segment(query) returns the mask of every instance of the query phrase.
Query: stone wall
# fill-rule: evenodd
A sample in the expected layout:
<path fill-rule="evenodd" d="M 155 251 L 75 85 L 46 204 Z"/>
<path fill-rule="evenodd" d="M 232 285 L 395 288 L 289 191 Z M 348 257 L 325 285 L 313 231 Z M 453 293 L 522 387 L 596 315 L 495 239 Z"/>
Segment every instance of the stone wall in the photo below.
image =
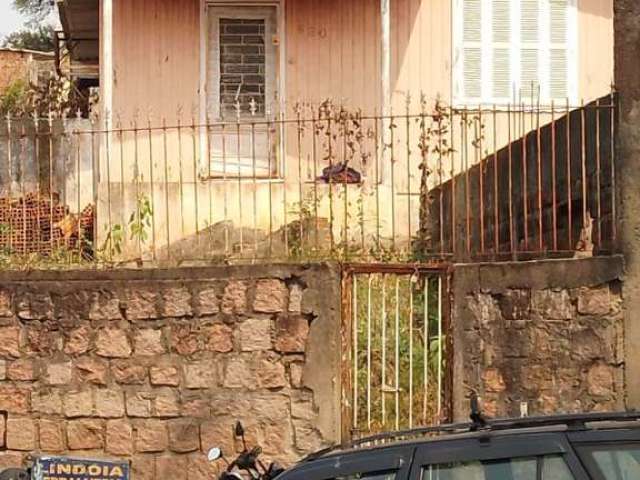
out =
<path fill-rule="evenodd" d="M 266 456 L 287 463 L 338 438 L 340 427 L 340 349 L 340 274 L 331 267 L 320 265 L 312 267 L 229 267 L 164 271 L 47 273 L 24 275 L 0 274 L 0 411 L 6 412 L 0 422 L 0 467 L 19 466 L 27 453 L 71 454 L 86 457 L 110 457 L 132 459 L 133 479 L 212 479 L 203 451 L 218 444 L 230 454 L 239 447 L 231 432 L 236 418 L 245 422 L 250 442 L 262 444 Z"/>
<path fill-rule="evenodd" d="M 454 274 L 454 306 L 452 319 L 454 340 L 454 411 L 459 420 L 468 415 L 468 395 L 472 389 L 480 393 L 488 416 L 498 417 L 569 412 L 624 409 L 624 338 L 621 291 L 622 260 L 618 257 L 581 260 L 565 260 L 511 264 L 463 266 L 457 267 Z"/>

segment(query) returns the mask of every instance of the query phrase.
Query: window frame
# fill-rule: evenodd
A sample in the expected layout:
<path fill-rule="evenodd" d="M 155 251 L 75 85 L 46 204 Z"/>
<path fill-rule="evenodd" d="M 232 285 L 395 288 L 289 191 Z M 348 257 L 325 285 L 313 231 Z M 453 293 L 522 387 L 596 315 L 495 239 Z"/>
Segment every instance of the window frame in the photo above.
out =
<path fill-rule="evenodd" d="M 566 462 L 575 480 L 591 480 L 571 446 L 564 435 L 555 433 L 549 433 L 518 435 L 503 435 L 495 436 L 489 433 L 484 437 L 428 443 L 417 448 L 410 476 L 410 480 L 421 480 L 422 470 L 430 465 L 476 461 L 501 460 L 551 455 L 562 455 Z"/>
<path fill-rule="evenodd" d="M 520 12 L 521 0 L 510 0 L 510 71 L 512 90 L 509 98 L 498 98 L 493 96 L 493 56 L 494 44 L 492 36 L 492 0 L 479 0 L 481 4 L 481 39 L 479 43 L 481 51 L 481 98 L 464 96 L 464 0 L 452 0 L 452 104 L 457 107 L 474 106 L 495 106 L 502 107 L 525 100 L 518 95 L 523 86 L 520 84 L 521 46 Z M 552 102 L 561 103 L 568 101 L 573 104 L 579 100 L 579 33 L 578 0 L 568 0 L 567 25 L 567 99 L 551 99 L 549 93 L 551 81 L 550 71 L 551 55 L 550 21 L 548 0 L 538 0 L 542 8 L 539 9 L 540 21 L 545 17 L 549 20 L 540 23 L 539 36 L 545 40 L 539 43 L 545 48 L 540 49 L 538 57 L 538 74 L 540 89 L 540 98 L 533 101 L 549 107 Z M 519 81 L 513 89 L 515 77 Z"/>
<path fill-rule="evenodd" d="M 619 451 L 630 450 L 634 447 L 640 452 L 640 442 L 602 442 L 600 443 L 594 443 L 580 447 L 578 451 L 580 457 L 595 480 L 607 480 L 607 476 L 603 473 L 600 465 L 593 454 L 598 451 Z"/>
<path fill-rule="evenodd" d="M 239 10 L 252 7 L 263 8 L 275 8 L 275 22 L 274 26 L 278 39 L 274 62 L 274 71 L 275 79 L 272 91 L 275 111 L 271 112 L 270 120 L 277 122 L 280 118 L 279 112 L 283 110 L 286 97 L 286 21 L 285 15 L 286 9 L 286 0 L 199 0 L 200 4 L 200 35 L 199 119 L 198 134 L 200 154 L 198 158 L 198 177 L 203 180 L 226 182 L 230 179 L 237 178 L 233 170 L 234 163 L 228 173 L 212 170 L 212 161 L 209 157 L 209 142 L 207 125 L 211 123 L 216 124 L 235 125 L 235 122 L 222 122 L 219 118 L 219 83 L 218 87 L 218 100 L 213 112 L 216 116 L 210 114 L 210 95 L 208 77 L 210 73 L 209 66 L 210 49 L 209 42 L 209 9 L 213 7 L 234 9 Z M 274 162 L 271 173 L 255 175 L 249 174 L 240 174 L 239 181 L 282 182 L 286 176 L 285 167 L 286 129 L 281 124 L 273 134 L 276 144 Z M 265 91 L 265 108 L 269 101 L 269 92 Z M 250 126 L 252 121 L 244 119 L 241 123 Z M 256 122 L 264 122 L 264 118 L 255 118 Z M 267 82 L 265 76 L 265 87 Z"/>
<path fill-rule="evenodd" d="M 596 462 L 589 454 L 590 450 L 600 447 L 606 447 L 618 445 L 626 445 L 636 443 L 640 444 L 640 430 L 635 423 L 631 429 L 605 430 L 595 430 L 580 432 L 573 432 L 568 435 L 570 440 L 582 462 L 587 466 L 591 466 L 591 461 Z M 596 465 L 596 469 L 592 470 L 596 475 L 593 480 L 606 480 L 598 475 L 599 471 Z"/>
<path fill-rule="evenodd" d="M 207 34 L 207 96 L 207 113 L 214 122 L 234 122 L 229 119 L 223 119 L 220 108 L 221 90 L 221 73 L 220 69 L 221 49 L 219 39 L 220 35 L 215 20 L 226 19 L 240 19 L 263 20 L 265 24 L 265 45 L 264 49 L 265 63 L 265 111 L 263 115 L 257 115 L 252 119 L 248 118 L 243 120 L 248 123 L 252 121 L 265 121 L 268 117 L 269 105 L 277 103 L 278 79 L 279 73 L 277 48 L 269 40 L 268 36 L 271 30 L 278 31 L 278 9 L 276 5 L 254 5 L 238 4 L 233 6 L 208 3 L 206 12 L 208 25 Z M 267 68 L 270 64 L 275 68 Z M 211 84 L 215 78 L 215 85 Z"/>

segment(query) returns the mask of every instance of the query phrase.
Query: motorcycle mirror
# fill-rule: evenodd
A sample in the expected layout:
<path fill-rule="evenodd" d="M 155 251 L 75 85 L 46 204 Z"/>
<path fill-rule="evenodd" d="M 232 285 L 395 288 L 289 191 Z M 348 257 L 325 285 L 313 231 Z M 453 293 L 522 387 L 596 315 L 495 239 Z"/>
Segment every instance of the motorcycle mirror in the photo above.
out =
<path fill-rule="evenodd" d="M 239 420 L 236 424 L 235 429 L 235 433 L 236 437 L 243 437 L 245 432 L 244 433 L 244 428 L 241 422 Z"/>
<path fill-rule="evenodd" d="M 207 457 L 209 462 L 213 462 L 221 458 L 222 458 L 223 454 L 221 449 L 216 447 L 209 450 Z"/>

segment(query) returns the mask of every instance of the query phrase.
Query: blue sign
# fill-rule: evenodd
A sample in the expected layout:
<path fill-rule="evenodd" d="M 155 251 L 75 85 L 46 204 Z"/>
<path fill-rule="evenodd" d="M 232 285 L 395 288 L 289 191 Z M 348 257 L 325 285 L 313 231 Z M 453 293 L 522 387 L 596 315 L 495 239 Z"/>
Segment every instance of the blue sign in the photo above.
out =
<path fill-rule="evenodd" d="M 100 460 L 79 459 L 64 457 L 41 457 L 36 460 L 34 467 L 34 480 L 129 480 L 130 476 L 129 472 L 130 468 L 128 462 L 115 462 Z"/>

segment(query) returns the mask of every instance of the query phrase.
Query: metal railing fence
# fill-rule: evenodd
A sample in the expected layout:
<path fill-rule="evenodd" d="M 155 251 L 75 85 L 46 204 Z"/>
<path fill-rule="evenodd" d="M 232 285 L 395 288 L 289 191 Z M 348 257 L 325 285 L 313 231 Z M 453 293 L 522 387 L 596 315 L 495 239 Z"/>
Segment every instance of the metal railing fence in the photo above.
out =
<path fill-rule="evenodd" d="M 85 119 L 4 119 L 0 124 L 0 263 L 4 267 L 44 267 L 278 261 L 303 261 L 331 258 L 350 261 L 492 260 L 600 254 L 616 249 L 615 94 L 576 106 L 519 102 L 513 105 L 458 108 L 422 99 L 390 114 L 371 114 L 327 102 L 320 105 L 299 105 L 290 112 L 262 117 L 243 116 L 232 122 L 199 121 L 195 118 L 115 120 L 111 129 Z"/>

